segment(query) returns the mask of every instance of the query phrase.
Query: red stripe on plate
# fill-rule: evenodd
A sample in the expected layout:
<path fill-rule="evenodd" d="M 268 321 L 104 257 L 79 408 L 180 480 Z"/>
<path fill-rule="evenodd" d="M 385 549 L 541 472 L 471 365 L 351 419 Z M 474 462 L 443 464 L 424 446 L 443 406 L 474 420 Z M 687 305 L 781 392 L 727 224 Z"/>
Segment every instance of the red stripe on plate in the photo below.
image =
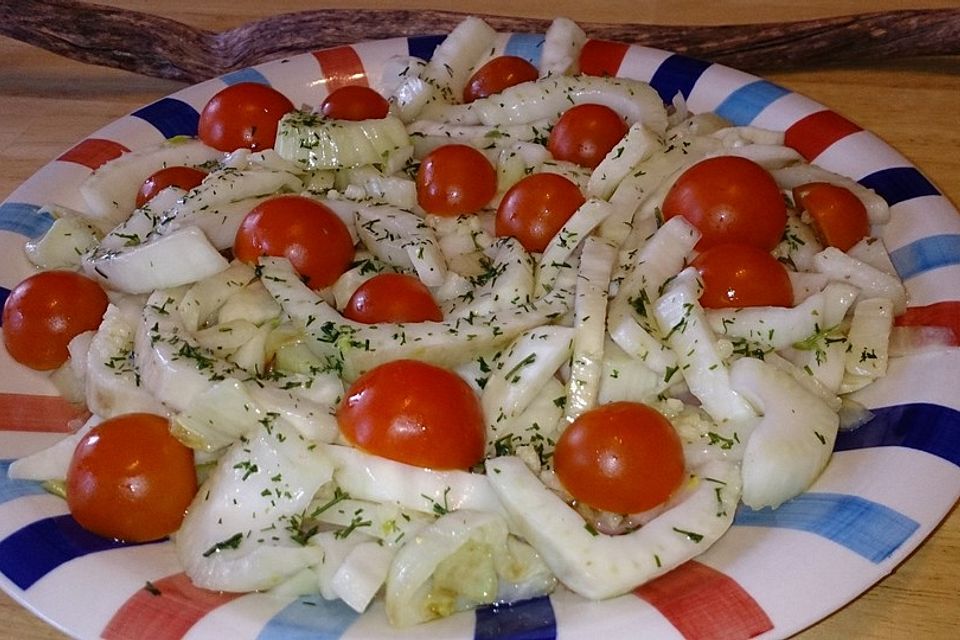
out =
<path fill-rule="evenodd" d="M 900 326 L 920 326 L 943 327 L 952 331 L 956 345 L 960 343 L 960 301 L 942 301 L 931 305 L 907 308 L 904 313 L 895 318 L 895 325 Z"/>
<path fill-rule="evenodd" d="M 854 133 L 862 131 L 861 127 L 834 112 L 826 110 L 814 113 L 801 119 L 788 128 L 785 134 L 785 144 L 795 149 L 807 160 L 811 161 L 836 142 Z"/>
<path fill-rule="evenodd" d="M 83 406 L 71 403 L 59 396 L 51 396 L 5 393 L 0 393 L 0 431 L 18 431 L 64 433 L 72 433 L 91 415 Z"/>
<path fill-rule="evenodd" d="M 126 601 L 107 624 L 102 633 L 103 640 L 138 640 L 144 638 L 155 640 L 175 640 L 183 637 L 193 625 L 213 610 L 243 595 L 238 593 L 225 593 L 206 590 L 195 587 L 184 573 L 178 573 L 147 584 Z"/>
<path fill-rule="evenodd" d="M 90 138 L 81 142 L 60 156 L 58 160 L 82 165 L 95 170 L 107 162 L 118 157 L 130 149 L 116 142 L 104 139 Z"/>
<path fill-rule="evenodd" d="M 588 40 L 582 48 L 579 62 L 581 72 L 588 75 L 599 76 L 616 76 L 630 45 L 624 43 L 599 40 Z"/>
<path fill-rule="evenodd" d="M 342 46 L 313 52 L 313 56 L 317 59 L 326 82 L 327 89 L 331 92 L 341 87 L 349 85 L 359 85 L 368 86 L 365 69 L 361 60 L 355 49 L 349 46 Z"/>
<path fill-rule="evenodd" d="M 730 640 L 751 638 L 773 628 L 771 620 L 754 599 L 732 578 L 704 564 L 694 561 L 689 561 L 670 572 L 636 589 L 633 593 L 653 606 L 688 640 Z"/>

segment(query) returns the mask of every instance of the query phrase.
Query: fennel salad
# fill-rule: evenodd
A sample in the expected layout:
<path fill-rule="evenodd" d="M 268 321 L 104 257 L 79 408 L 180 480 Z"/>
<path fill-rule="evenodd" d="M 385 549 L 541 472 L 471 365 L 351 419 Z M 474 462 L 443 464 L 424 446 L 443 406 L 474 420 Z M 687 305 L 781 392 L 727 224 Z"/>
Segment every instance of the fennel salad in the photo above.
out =
<path fill-rule="evenodd" d="M 198 134 L 126 153 L 95 170 L 81 185 L 85 211 L 50 204 L 55 223 L 25 249 L 38 271 L 12 290 L 3 310 L 4 345 L 15 361 L 50 374 L 67 397 L 86 404 L 92 416 L 75 434 L 10 466 L 11 477 L 39 480 L 64 496 L 79 524 L 101 535 L 131 542 L 171 538 L 186 573 L 199 588 L 235 592 L 318 593 L 362 612 L 380 596 L 391 624 L 406 627 L 483 605 L 541 596 L 562 588 L 594 600 L 624 594 L 707 550 L 730 527 L 738 504 L 775 508 L 806 490 L 827 465 L 840 424 L 858 409 L 846 396 L 886 374 L 894 317 L 906 307 L 906 294 L 877 232 L 890 217 L 887 202 L 855 181 L 809 164 L 775 132 L 689 112 L 681 96 L 667 105 L 647 82 L 589 74 L 577 61 L 587 36 L 573 22 L 558 18 L 547 32 L 539 64 L 497 53 L 493 29 L 470 17 L 446 37 L 431 59 L 397 58 L 379 78 L 331 91 L 321 105 L 296 106 L 271 86 L 241 82 L 223 89 L 202 109 Z"/>

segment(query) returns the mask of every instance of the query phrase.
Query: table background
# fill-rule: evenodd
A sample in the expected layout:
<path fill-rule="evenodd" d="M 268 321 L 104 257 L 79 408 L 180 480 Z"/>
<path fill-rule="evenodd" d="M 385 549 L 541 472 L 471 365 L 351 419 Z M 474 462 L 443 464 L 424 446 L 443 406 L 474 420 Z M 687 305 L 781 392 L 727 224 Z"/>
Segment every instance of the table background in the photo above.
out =
<path fill-rule="evenodd" d="M 181 88 L 181 83 L 136 76 L 130 73 L 88 66 L 0 37 L 0 200 L 42 166 L 91 132 L 140 106 Z M 960 57 L 953 58 L 873 60 L 848 66 L 766 73 L 765 78 L 820 102 L 879 135 L 917 165 L 955 204 L 960 203 Z M 875 640 L 911 637 L 924 640 L 957 637 L 960 620 L 960 513 L 955 509 L 927 542 L 893 573 L 860 598 L 796 637 L 806 640 L 857 638 Z M 719 1 L 715 0 L 610 0 L 595 2 L 570 0 L 458 0 L 457 10 L 546 18 L 562 15 L 579 21 L 666 24 L 714 24 L 783 21 L 904 8 L 960 7 L 960 2 L 913 2 L 906 0 Z M 156 13 L 210 30 L 226 29 L 267 14 L 330 7 L 450 9 L 455 5 L 446 0 L 376 0 L 325 2 L 302 0 L 162 0 L 100 0 L 104 4 Z M 21 608 L 6 595 L 0 593 L 0 639 L 48 640 L 66 637 Z M 18 0 L 17 7 L 29 12 L 31 0 Z"/>

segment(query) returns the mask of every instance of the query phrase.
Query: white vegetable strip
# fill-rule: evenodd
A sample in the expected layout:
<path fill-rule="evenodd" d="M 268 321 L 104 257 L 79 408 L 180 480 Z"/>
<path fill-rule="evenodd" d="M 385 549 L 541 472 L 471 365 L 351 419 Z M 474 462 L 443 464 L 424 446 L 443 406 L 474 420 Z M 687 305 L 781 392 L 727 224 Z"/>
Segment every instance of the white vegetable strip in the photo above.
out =
<path fill-rule="evenodd" d="M 209 322 L 217 311 L 229 298 L 237 293 L 256 278 L 256 274 L 252 266 L 239 261 L 233 261 L 229 267 L 218 273 L 195 284 L 187 291 L 177 307 L 184 325 L 189 331 L 194 332 Z"/>
<path fill-rule="evenodd" d="M 10 480 L 31 480 L 36 481 L 65 480 L 76 447 L 79 442 L 94 426 L 103 420 L 98 416 L 93 415 L 75 432 L 68 435 L 49 447 L 20 458 L 11 462 L 7 474 Z"/>
<path fill-rule="evenodd" d="M 74 268 L 80 265 L 82 256 L 95 248 L 99 243 L 97 230 L 77 215 L 68 215 L 61 217 L 57 217 L 45 234 L 38 239 L 28 241 L 25 246 L 25 253 L 32 264 L 43 269 Z"/>
<path fill-rule="evenodd" d="M 845 367 L 848 374 L 876 378 L 885 374 L 888 362 L 888 349 L 894 316 L 891 301 L 881 298 L 870 298 L 859 301 L 855 306 L 848 335 L 849 347 L 846 354 Z"/>
<path fill-rule="evenodd" d="M 895 315 L 902 313 L 906 307 L 906 291 L 901 281 L 896 277 L 849 256 L 835 247 L 828 247 L 813 257 L 813 266 L 816 271 L 823 273 L 835 280 L 851 284 L 861 289 L 863 297 L 877 297 L 889 299 L 893 305 Z"/>
<path fill-rule="evenodd" d="M 586 34 L 581 27 L 571 20 L 563 17 L 556 17 L 546 32 L 541 52 L 539 71 L 540 76 L 560 75 L 577 72 L 580 52 L 587 39 Z"/>
<path fill-rule="evenodd" d="M 765 350 L 780 350 L 819 332 L 824 326 L 825 294 L 815 293 L 795 307 L 751 307 L 732 309 L 712 309 L 705 312 L 711 328 L 717 335 L 746 341 L 760 346 Z"/>
<path fill-rule="evenodd" d="M 455 300 L 446 310 L 445 317 L 465 317 L 472 314 L 486 314 L 528 303 L 533 299 L 534 275 L 534 259 L 514 237 L 498 238 L 491 250 L 494 256 L 488 270 L 470 279 L 473 285 L 463 297 Z"/>
<path fill-rule="evenodd" d="M 637 165 L 646 160 L 663 147 L 661 139 L 649 129 L 638 121 L 631 126 L 622 140 L 612 149 L 592 172 L 586 191 L 588 196 L 609 199 L 621 181 L 634 170 Z"/>
<path fill-rule="evenodd" d="M 466 18 L 452 30 L 434 51 L 421 76 L 425 81 L 438 89 L 441 98 L 446 102 L 461 102 L 464 88 L 475 64 L 491 47 L 497 34 L 487 23 L 478 18 L 470 16 Z"/>
<path fill-rule="evenodd" d="M 376 595 L 385 581 L 397 550 L 396 547 L 383 545 L 379 542 L 362 542 L 350 551 L 332 578 L 331 587 L 335 595 L 357 612 L 362 613 Z"/>
<path fill-rule="evenodd" d="M 357 206 L 355 209 L 357 233 L 364 244 L 373 254 L 385 262 L 401 268 L 413 268 L 421 280 L 428 286 L 438 286 L 444 282 L 447 270 L 446 262 L 433 230 L 423 218 L 413 213 L 385 205 L 379 206 Z"/>
<path fill-rule="evenodd" d="M 276 139 L 275 150 L 282 158 L 295 163 L 306 170 L 347 168 L 368 165 L 382 165 L 387 173 L 393 173 L 402 167 L 411 156 L 413 148 L 402 120 L 391 116 L 375 120 L 348 121 L 326 119 L 316 114 L 300 111 L 287 113 L 280 121 Z"/>
<path fill-rule="evenodd" d="M 594 229 L 615 211 L 614 207 L 604 200 L 591 197 L 573 214 L 550 241 L 540 258 L 538 265 L 535 292 L 538 297 L 553 289 L 557 278 L 561 271 L 570 266 L 567 262 L 578 247 Z"/>

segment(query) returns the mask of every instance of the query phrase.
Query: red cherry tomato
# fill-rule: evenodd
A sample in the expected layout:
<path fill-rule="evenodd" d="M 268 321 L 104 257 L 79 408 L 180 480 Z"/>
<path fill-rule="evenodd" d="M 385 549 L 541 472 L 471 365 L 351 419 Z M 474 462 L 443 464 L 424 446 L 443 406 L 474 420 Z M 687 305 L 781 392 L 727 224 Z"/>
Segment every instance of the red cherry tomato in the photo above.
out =
<path fill-rule="evenodd" d="M 306 197 L 294 195 L 285 195 L 272 198 L 261 203 L 246 215 L 239 226 L 234 243 L 234 255 L 241 261 L 255 265 L 261 256 L 287 257 L 298 272 L 305 277 L 307 285 L 316 290 L 331 285 L 349 266 L 355 255 L 354 243 L 346 226 L 335 213 L 322 203 Z"/>
<path fill-rule="evenodd" d="M 67 501 L 72 515 L 82 527 L 102 536 L 132 542 L 145 542 L 164 538 L 179 529 L 186 510 L 197 491 L 197 480 L 193 452 L 171 435 L 168 420 L 162 416 L 145 413 L 131 413 L 113 417 L 92 428 L 78 443 L 67 472 Z"/>
<path fill-rule="evenodd" d="M 682 483 L 685 474 L 682 442 L 668 419 L 648 405 L 631 402 L 617 402 L 598 407 L 583 414 L 566 428 L 557 442 L 554 454 L 554 469 L 562 485 L 577 500 L 597 509 L 624 514 L 646 511 L 666 501 Z"/>
<path fill-rule="evenodd" d="M 496 170 L 483 153 L 471 146 L 460 144 L 451 144 L 439 147 L 430 152 L 421 163 L 416 178 L 418 202 L 426 212 L 443 216 L 455 216 L 475 212 L 488 204 L 495 194 L 497 187 Z"/>
<path fill-rule="evenodd" d="M 321 104 L 321 111 L 326 118 L 356 121 L 372 119 L 381 119 L 387 117 L 389 110 L 389 102 L 376 91 L 366 86 L 360 85 L 346 85 L 335 90 L 328 95 Z"/>
<path fill-rule="evenodd" d="M 719 156 L 700 161 L 684 171 L 668 192 L 662 206 L 664 220 L 683 215 L 703 235 L 696 248 L 701 250 L 717 244 L 730 243 L 750 244 L 770 252 L 779 242 L 786 227 L 786 206 L 779 188 L 770 173 L 752 160 L 733 156 Z"/>
<path fill-rule="evenodd" d="M 550 132 L 547 147 L 555 159 L 567 161 L 589 168 L 595 168 L 603 159 L 622 139 L 628 130 L 626 123 L 617 112 L 607 106 L 596 104 L 581 104 L 571 108 L 564 113 Z"/>
<path fill-rule="evenodd" d="M 198 136 L 204 143 L 221 151 L 231 151 L 241 148 L 247 148 L 256 151 L 274 147 L 278 124 L 283 115 L 294 110 L 294 105 L 282 93 L 266 85 L 250 82 L 230 85 L 214 95 L 201 111 L 198 128 Z"/>
<path fill-rule="evenodd" d="M 516 237 L 527 250 L 533 252 L 542 252 L 566 222 L 586 200 L 578 186 L 570 180 L 560 175 L 551 173 L 539 173 L 524 177 L 510 188 L 504 195 L 496 213 L 495 226 L 495 235 Z"/>
<path fill-rule="evenodd" d="M 371 278 L 359 286 L 351 297 L 342 314 L 349 319 L 367 324 L 385 323 L 402 323 L 432 321 L 441 321 L 443 317 L 442 312 L 429 290 L 419 279 L 411 275 L 396 273 L 382 273 Z"/>
<path fill-rule="evenodd" d="M 4 344 L 8 352 L 17 362 L 37 370 L 50 370 L 62 366 L 69 357 L 68 344 L 78 334 L 98 328 L 108 304 L 108 298 L 104 290 L 96 281 L 75 272 L 57 270 L 37 273 L 20 282 L 9 294 L 3 308 L 2 325 Z"/>
<path fill-rule="evenodd" d="M 474 72 L 468 81 L 463 93 L 463 99 L 466 103 L 498 93 L 509 87 L 529 81 L 536 80 L 539 76 L 538 69 L 526 59 L 516 56 L 499 56 L 490 60 Z"/>
<path fill-rule="evenodd" d="M 172 166 L 158 170 L 146 179 L 139 189 L 136 199 L 136 207 L 139 208 L 143 206 L 165 188 L 174 186 L 187 191 L 199 185 L 207 175 L 205 171 L 185 166 Z"/>
<path fill-rule="evenodd" d="M 870 231 L 868 215 L 865 206 L 859 198 L 849 190 L 844 187 L 824 182 L 813 182 L 796 187 L 792 191 L 795 203 L 810 215 L 815 232 L 820 240 L 826 245 L 836 247 L 843 251 L 847 251 L 862 239 L 868 235 Z"/>
<path fill-rule="evenodd" d="M 338 410 L 337 417 L 340 430 L 346 440 L 369 453 L 408 464 L 436 469 L 468 469 L 483 458 L 485 447 L 485 424 L 479 401 L 470 386 L 456 374 L 448 370 L 416 360 L 398 360 L 382 364 L 362 375 L 349 388 Z"/>
<path fill-rule="evenodd" d="M 724 244 L 711 247 L 700 253 L 691 263 L 700 273 L 704 286 L 699 302 L 706 308 L 733 308 L 761 306 L 793 307 L 793 293 L 792 284 L 785 266 L 768 252 L 749 245 Z"/>

